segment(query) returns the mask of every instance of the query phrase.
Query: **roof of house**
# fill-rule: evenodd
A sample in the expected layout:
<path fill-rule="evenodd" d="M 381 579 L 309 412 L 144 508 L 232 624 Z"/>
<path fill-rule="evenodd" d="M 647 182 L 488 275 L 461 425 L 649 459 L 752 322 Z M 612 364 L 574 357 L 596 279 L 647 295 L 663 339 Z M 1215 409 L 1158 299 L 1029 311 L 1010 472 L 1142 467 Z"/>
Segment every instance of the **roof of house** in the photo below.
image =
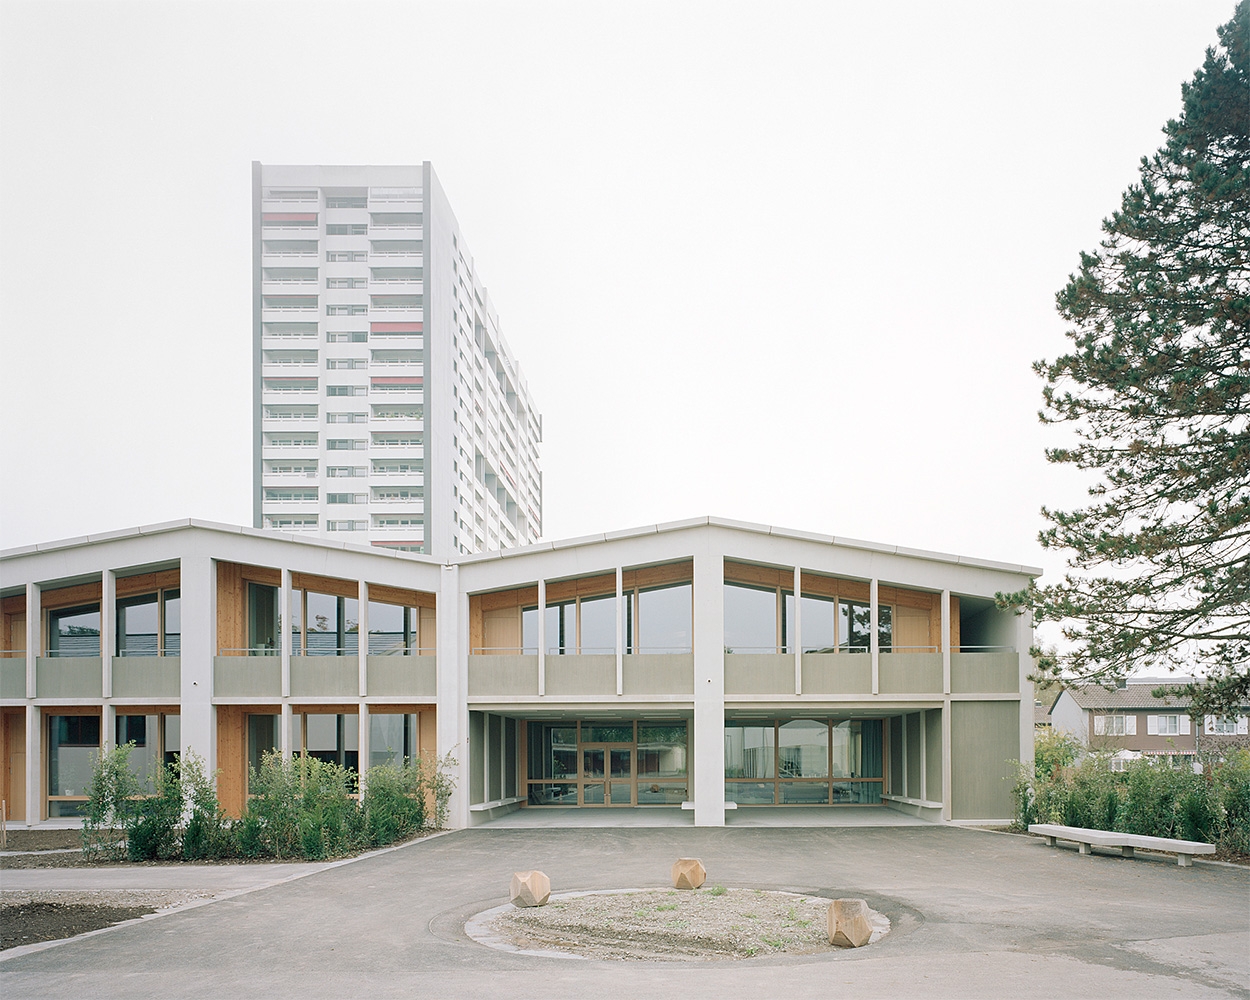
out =
<path fill-rule="evenodd" d="M 1123 688 L 1108 689 L 1095 685 L 1066 688 L 1064 693 L 1070 695 L 1080 708 L 1087 710 L 1125 710 L 1172 708 L 1188 708 L 1192 702 L 1188 696 L 1154 697 L 1153 691 L 1162 686 L 1178 686 L 1187 682 L 1192 678 L 1153 679 L 1142 682 L 1131 681 Z"/>
<path fill-rule="evenodd" d="M 1034 725 L 1051 725 L 1050 709 L 1047 705 L 1035 702 L 1034 707 Z"/>

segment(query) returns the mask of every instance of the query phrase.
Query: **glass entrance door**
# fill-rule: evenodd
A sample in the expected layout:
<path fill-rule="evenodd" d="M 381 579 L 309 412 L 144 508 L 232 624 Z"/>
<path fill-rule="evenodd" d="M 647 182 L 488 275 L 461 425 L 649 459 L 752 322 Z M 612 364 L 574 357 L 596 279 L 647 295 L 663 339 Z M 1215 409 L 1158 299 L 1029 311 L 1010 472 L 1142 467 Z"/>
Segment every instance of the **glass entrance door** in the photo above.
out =
<path fill-rule="evenodd" d="M 633 747 L 582 744 L 580 749 L 581 779 L 581 805 L 631 806 L 635 804 L 635 751 Z"/>

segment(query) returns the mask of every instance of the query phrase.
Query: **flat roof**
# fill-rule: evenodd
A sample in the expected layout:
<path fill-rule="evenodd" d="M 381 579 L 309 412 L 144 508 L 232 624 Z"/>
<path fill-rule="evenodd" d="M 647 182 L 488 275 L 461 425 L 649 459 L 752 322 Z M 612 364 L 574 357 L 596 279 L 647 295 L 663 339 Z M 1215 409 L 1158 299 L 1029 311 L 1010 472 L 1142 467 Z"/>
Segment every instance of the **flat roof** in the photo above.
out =
<path fill-rule="evenodd" d="M 655 534 L 663 534 L 701 527 L 714 527 L 847 548 L 898 555 L 925 560 L 1039 577 L 1043 572 L 1041 568 L 811 532 L 724 518 L 704 516 L 564 539 L 538 542 L 516 548 L 456 556 L 446 559 L 365 544 L 333 540 L 307 534 L 254 528 L 192 518 L 56 540 L 0 550 L 0 560 L 192 528 L 281 540 L 327 548 L 369 553 L 380 557 L 403 559 L 430 564 L 471 564 Z"/>

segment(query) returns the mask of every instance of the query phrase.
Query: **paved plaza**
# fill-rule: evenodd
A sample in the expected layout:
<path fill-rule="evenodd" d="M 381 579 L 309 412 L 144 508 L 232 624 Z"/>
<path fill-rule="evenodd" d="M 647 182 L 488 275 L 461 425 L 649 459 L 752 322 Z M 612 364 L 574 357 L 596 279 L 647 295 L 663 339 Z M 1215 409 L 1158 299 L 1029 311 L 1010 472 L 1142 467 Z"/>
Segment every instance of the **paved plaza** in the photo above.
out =
<path fill-rule="evenodd" d="M 669 997 L 1066 997 L 1250 997 L 1250 871 L 1201 861 L 1188 870 L 1163 857 L 1080 856 L 1074 849 L 1049 848 L 1036 838 L 936 826 L 570 828 L 538 829 L 503 825 L 451 833 L 350 862 L 318 866 L 203 866 L 192 869 L 132 868 L 117 876 L 95 871 L 5 871 L 5 889 L 124 883 L 136 888 L 179 883 L 220 891 L 218 901 L 135 922 L 57 945 L 23 949 L 0 962 L 0 991 L 7 999 L 48 996 L 126 998 L 187 996 L 664 998 Z M 511 872 L 535 867 L 548 872 L 555 890 L 664 886 L 673 858 L 701 856 L 711 885 L 777 888 L 829 896 L 862 896 L 893 921 L 893 932 L 876 946 L 819 956 L 700 962 L 603 962 L 518 955 L 483 948 L 462 933 L 466 917 L 505 901 Z"/>

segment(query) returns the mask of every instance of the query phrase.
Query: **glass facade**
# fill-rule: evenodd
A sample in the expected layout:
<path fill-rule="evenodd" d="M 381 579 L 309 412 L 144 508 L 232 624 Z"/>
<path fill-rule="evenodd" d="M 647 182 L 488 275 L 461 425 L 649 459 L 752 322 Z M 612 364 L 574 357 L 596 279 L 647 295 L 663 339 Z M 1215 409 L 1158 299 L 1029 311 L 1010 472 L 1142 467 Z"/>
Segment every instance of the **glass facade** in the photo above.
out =
<path fill-rule="evenodd" d="M 48 612 L 49 631 L 48 636 L 49 644 L 48 655 L 54 657 L 92 657 L 101 655 L 100 642 L 100 610 L 99 603 L 68 608 L 54 609 Z"/>
<path fill-rule="evenodd" d="M 76 817 L 84 815 L 89 788 L 92 780 L 95 762 L 100 750 L 101 722 L 99 715 L 55 715 L 48 718 L 48 753 L 47 776 L 48 814 L 50 818 L 65 817 Z"/>
<path fill-rule="evenodd" d="M 745 805 L 802 804 L 880 804 L 884 772 L 883 720 L 841 720 L 815 719 L 727 722 L 725 732 L 725 762 L 726 800 Z"/>
<path fill-rule="evenodd" d="M 419 615 L 417 608 L 371 601 L 368 604 L 368 645 L 367 650 L 370 655 L 399 655 L 416 653 L 418 645 Z"/>
<path fill-rule="evenodd" d="M 369 766 L 386 765 L 400 766 L 419 755 L 417 715 L 411 714 L 383 714 L 371 713 L 369 717 L 370 732 L 369 747 Z"/>
<path fill-rule="evenodd" d="M 176 656 L 180 655 L 180 592 L 176 588 L 163 591 L 119 599 L 116 603 L 116 655 L 126 657 L 141 657 L 165 655 Z"/>
<path fill-rule="evenodd" d="M 527 726 L 527 800 L 530 805 L 627 806 L 640 805 L 679 805 L 687 799 L 687 725 L 685 721 L 663 722 L 636 721 L 596 722 L 530 722 Z"/>
<path fill-rule="evenodd" d="M 778 629 L 778 608 L 777 591 L 727 582 L 724 586 L 724 644 L 726 653 L 770 653 L 783 652 Z"/>

